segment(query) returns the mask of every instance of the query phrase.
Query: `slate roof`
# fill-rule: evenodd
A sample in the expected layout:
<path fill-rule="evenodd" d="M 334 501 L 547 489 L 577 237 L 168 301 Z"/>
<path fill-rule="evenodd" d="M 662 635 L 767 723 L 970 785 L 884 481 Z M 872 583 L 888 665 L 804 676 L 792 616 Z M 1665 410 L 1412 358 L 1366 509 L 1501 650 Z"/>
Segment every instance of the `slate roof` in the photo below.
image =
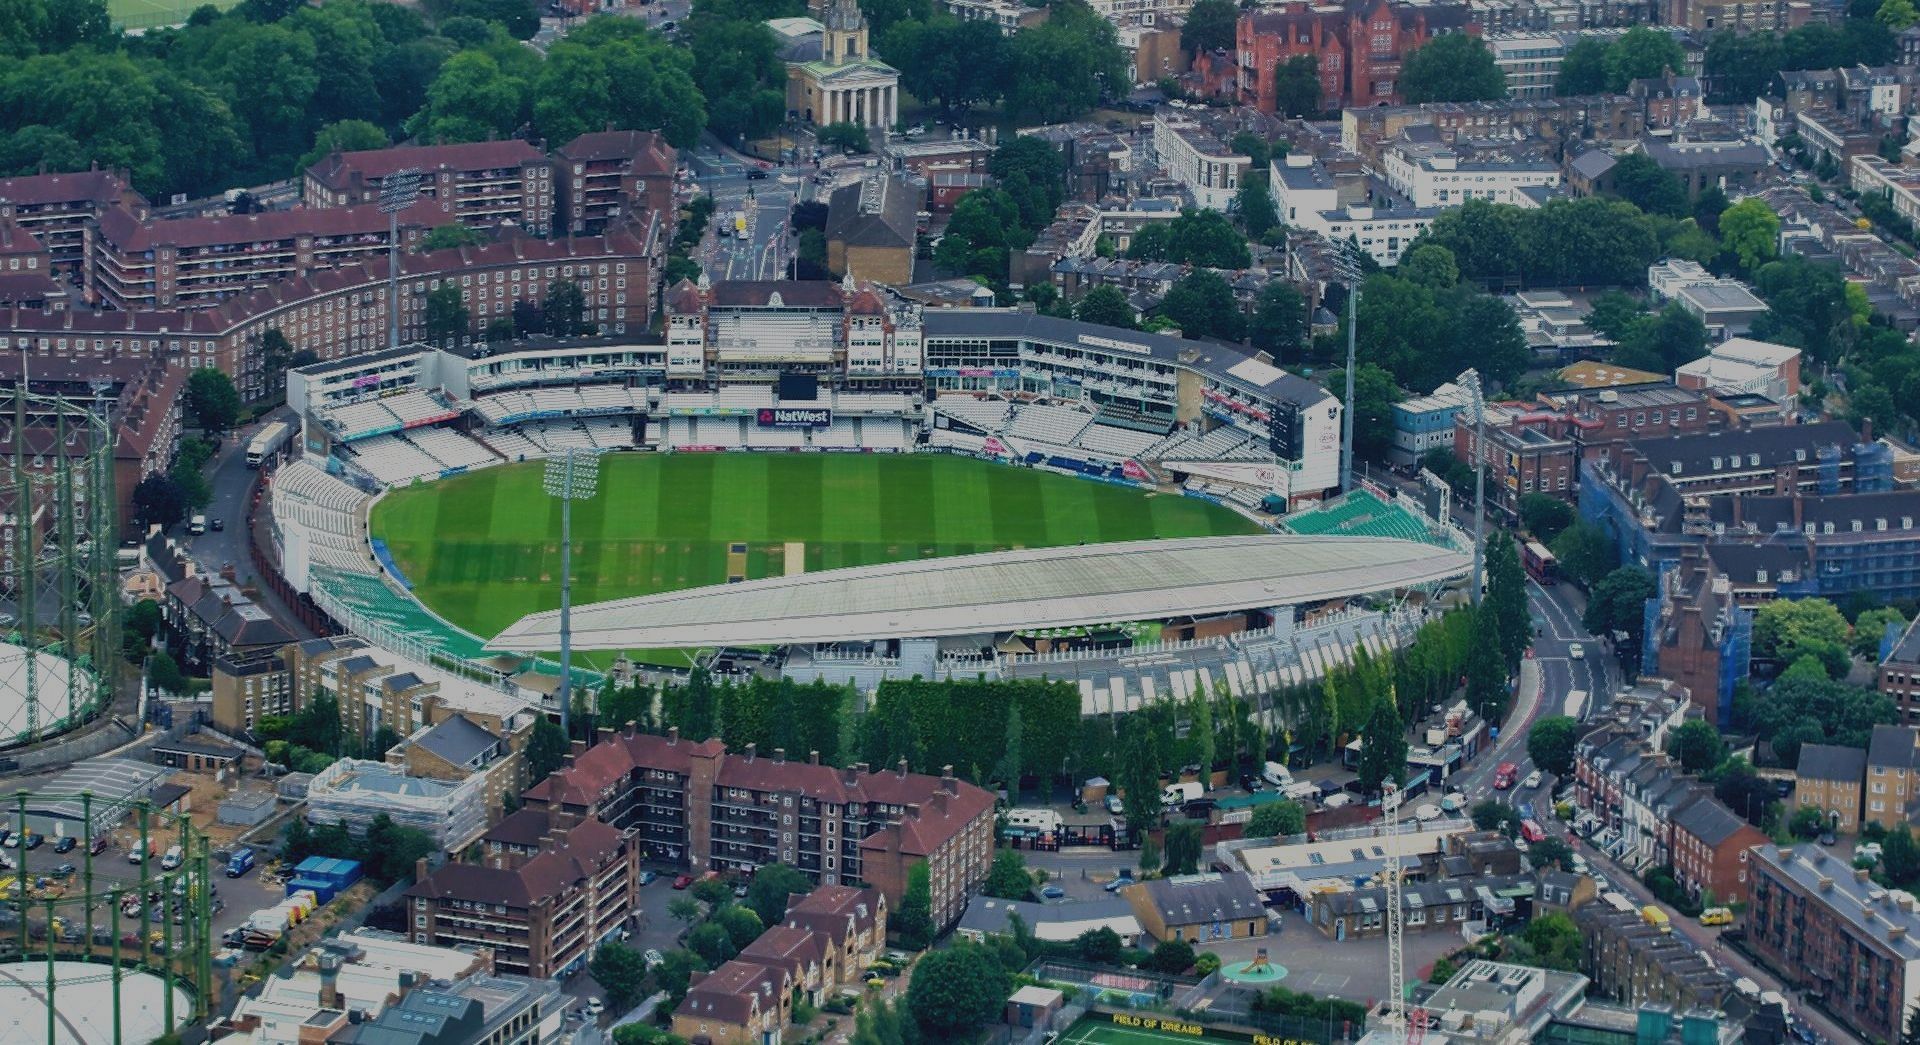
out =
<path fill-rule="evenodd" d="M 1796 773 L 1800 779 L 1842 782 L 1860 784 L 1864 778 L 1868 752 L 1858 748 L 1825 744 L 1805 744 L 1801 747 Z"/>
<path fill-rule="evenodd" d="M 1223 872 L 1156 879 L 1130 886 L 1128 892 L 1136 892 L 1160 914 L 1165 924 L 1170 927 L 1253 918 L 1265 918 L 1266 912 L 1262 895 L 1253 886 L 1249 876 L 1241 872 Z"/>
<path fill-rule="evenodd" d="M 416 736 L 412 742 L 452 765 L 478 768 L 491 759 L 482 759 L 501 745 L 501 741 L 488 730 L 462 715 L 456 714 Z"/>

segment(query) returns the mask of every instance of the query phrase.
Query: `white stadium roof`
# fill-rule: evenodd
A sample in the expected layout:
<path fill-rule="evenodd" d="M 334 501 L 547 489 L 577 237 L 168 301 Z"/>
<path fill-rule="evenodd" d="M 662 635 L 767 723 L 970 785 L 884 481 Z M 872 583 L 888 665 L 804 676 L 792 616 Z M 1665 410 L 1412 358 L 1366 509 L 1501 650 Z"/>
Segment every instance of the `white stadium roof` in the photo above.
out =
<path fill-rule="evenodd" d="M 580 606 L 573 610 L 572 647 L 584 650 L 830 643 L 853 639 L 935 637 L 1220 613 L 1386 591 L 1463 577 L 1469 569 L 1468 557 L 1445 548 L 1390 538 L 1276 535 L 1144 541 L 1020 550 L 858 567 L 685 590 Z M 526 616 L 493 638 L 488 648 L 521 652 L 557 649 L 560 614 L 549 611 Z"/>

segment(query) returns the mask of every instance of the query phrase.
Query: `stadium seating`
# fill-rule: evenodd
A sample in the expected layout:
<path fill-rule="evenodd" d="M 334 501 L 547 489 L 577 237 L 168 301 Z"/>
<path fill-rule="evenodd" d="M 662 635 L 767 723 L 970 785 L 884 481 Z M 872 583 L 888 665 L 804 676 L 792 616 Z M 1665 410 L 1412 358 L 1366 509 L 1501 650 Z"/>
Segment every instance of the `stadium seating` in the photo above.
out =
<path fill-rule="evenodd" d="M 1121 460 L 1136 457 L 1159 440 L 1158 436 L 1143 432 L 1096 423 L 1084 430 L 1078 441 L 1080 445 L 1096 455 L 1116 460 Z"/>
<path fill-rule="evenodd" d="M 1035 403 L 1022 405 L 1015 409 L 1006 431 L 1010 436 L 1063 446 L 1072 446 L 1079 435 L 1092 421 L 1092 416 L 1076 408 Z"/>
<path fill-rule="evenodd" d="M 853 449 L 861 446 L 859 429 L 855 420 L 838 416 L 828 428 L 813 430 L 813 445 L 826 448 L 841 449 Z"/>
<path fill-rule="evenodd" d="M 774 406 L 772 387 L 761 385 L 724 385 L 713 394 L 714 405 L 722 409 L 748 410 Z"/>
<path fill-rule="evenodd" d="M 413 443 L 447 468 L 474 468 L 498 463 L 502 459 L 485 446 L 465 436 L 440 426 L 413 429 L 405 434 L 405 438 Z"/>
<path fill-rule="evenodd" d="M 1010 404 L 1001 400 L 982 400 L 960 395 L 949 394 L 934 401 L 931 408 L 987 432 L 994 433 L 1001 431 L 1005 424 L 1009 413 Z"/>
<path fill-rule="evenodd" d="M 487 429 L 481 436 L 495 451 L 511 461 L 539 458 L 546 455 L 546 449 L 525 436 L 519 429 L 513 428 Z"/>
<path fill-rule="evenodd" d="M 439 475 L 446 467 L 420 448 L 396 435 L 388 434 L 363 439 L 350 445 L 353 459 L 379 482 L 386 486 L 403 485 L 425 477 Z"/>
<path fill-rule="evenodd" d="M 915 429 L 908 421 L 889 418 L 871 417 L 860 419 L 862 445 L 875 450 L 894 451 L 911 450 L 915 444 Z"/>
<path fill-rule="evenodd" d="M 311 563 L 361 570 L 367 570 L 369 555 L 358 514 L 369 497 L 359 489 L 331 475 L 306 460 L 296 460 L 276 471 L 270 484 L 270 509 L 274 525 L 284 543 L 304 538 Z"/>
<path fill-rule="evenodd" d="M 1355 489 L 1346 495 L 1284 517 L 1278 522 L 1283 529 L 1295 534 L 1390 537 L 1445 545 L 1446 539 L 1422 517 L 1399 504 L 1385 501 L 1365 489 Z"/>

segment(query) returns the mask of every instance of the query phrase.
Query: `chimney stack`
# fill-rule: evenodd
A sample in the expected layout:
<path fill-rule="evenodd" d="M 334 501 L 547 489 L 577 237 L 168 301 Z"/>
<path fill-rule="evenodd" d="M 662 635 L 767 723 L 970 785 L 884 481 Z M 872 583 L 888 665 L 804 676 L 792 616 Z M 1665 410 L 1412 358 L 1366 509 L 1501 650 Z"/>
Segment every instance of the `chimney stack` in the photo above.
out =
<path fill-rule="evenodd" d="M 897 772 L 899 777 L 903 779 L 908 775 L 908 760 L 903 757 L 897 762 Z"/>
<path fill-rule="evenodd" d="M 1864 882 L 1868 880 L 1870 876 L 1867 868 L 1857 866 L 1854 870 L 1854 876 L 1857 882 Z"/>
<path fill-rule="evenodd" d="M 820 764 L 820 754 L 817 749 L 809 751 L 809 763 L 815 765 Z"/>
<path fill-rule="evenodd" d="M 745 759 L 748 763 L 752 763 L 755 759 L 757 752 L 757 743 L 753 742 L 749 742 L 745 747 L 744 752 Z"/>
<path fill-rule="evenodd" d="M 679 739 L 680 729 L 677 725 L 669 728 L 668 733 L 668 741 L 669 745 L 676 745 Z"/>
<path fill-rule="evenodd" d="M 773 754 L 774 760 L 776 764 L 784 764 L 786 760 L 785 757 L 786 753 L 784 747 L 775 747 Z"/>
<path fill-rule="evenodd" d="M 624 731 L 625 737 L 631 739 L 636 735 L 637 729 L 637 722 L 633 720 L 628 720 L 625 724 Z"/>

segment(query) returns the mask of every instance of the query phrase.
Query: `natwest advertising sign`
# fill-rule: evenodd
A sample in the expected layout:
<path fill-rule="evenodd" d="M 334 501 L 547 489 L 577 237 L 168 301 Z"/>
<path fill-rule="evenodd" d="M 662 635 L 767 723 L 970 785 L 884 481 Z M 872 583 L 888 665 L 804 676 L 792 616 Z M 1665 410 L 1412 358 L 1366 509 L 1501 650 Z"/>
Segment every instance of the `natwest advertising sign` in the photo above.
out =
<path fill-rule="evenodd" d="M 832 410 L 823 408 L 760 408 L 757 412 L 758 425 L 763 428 L 828 427 L 833 421 Z"/>

